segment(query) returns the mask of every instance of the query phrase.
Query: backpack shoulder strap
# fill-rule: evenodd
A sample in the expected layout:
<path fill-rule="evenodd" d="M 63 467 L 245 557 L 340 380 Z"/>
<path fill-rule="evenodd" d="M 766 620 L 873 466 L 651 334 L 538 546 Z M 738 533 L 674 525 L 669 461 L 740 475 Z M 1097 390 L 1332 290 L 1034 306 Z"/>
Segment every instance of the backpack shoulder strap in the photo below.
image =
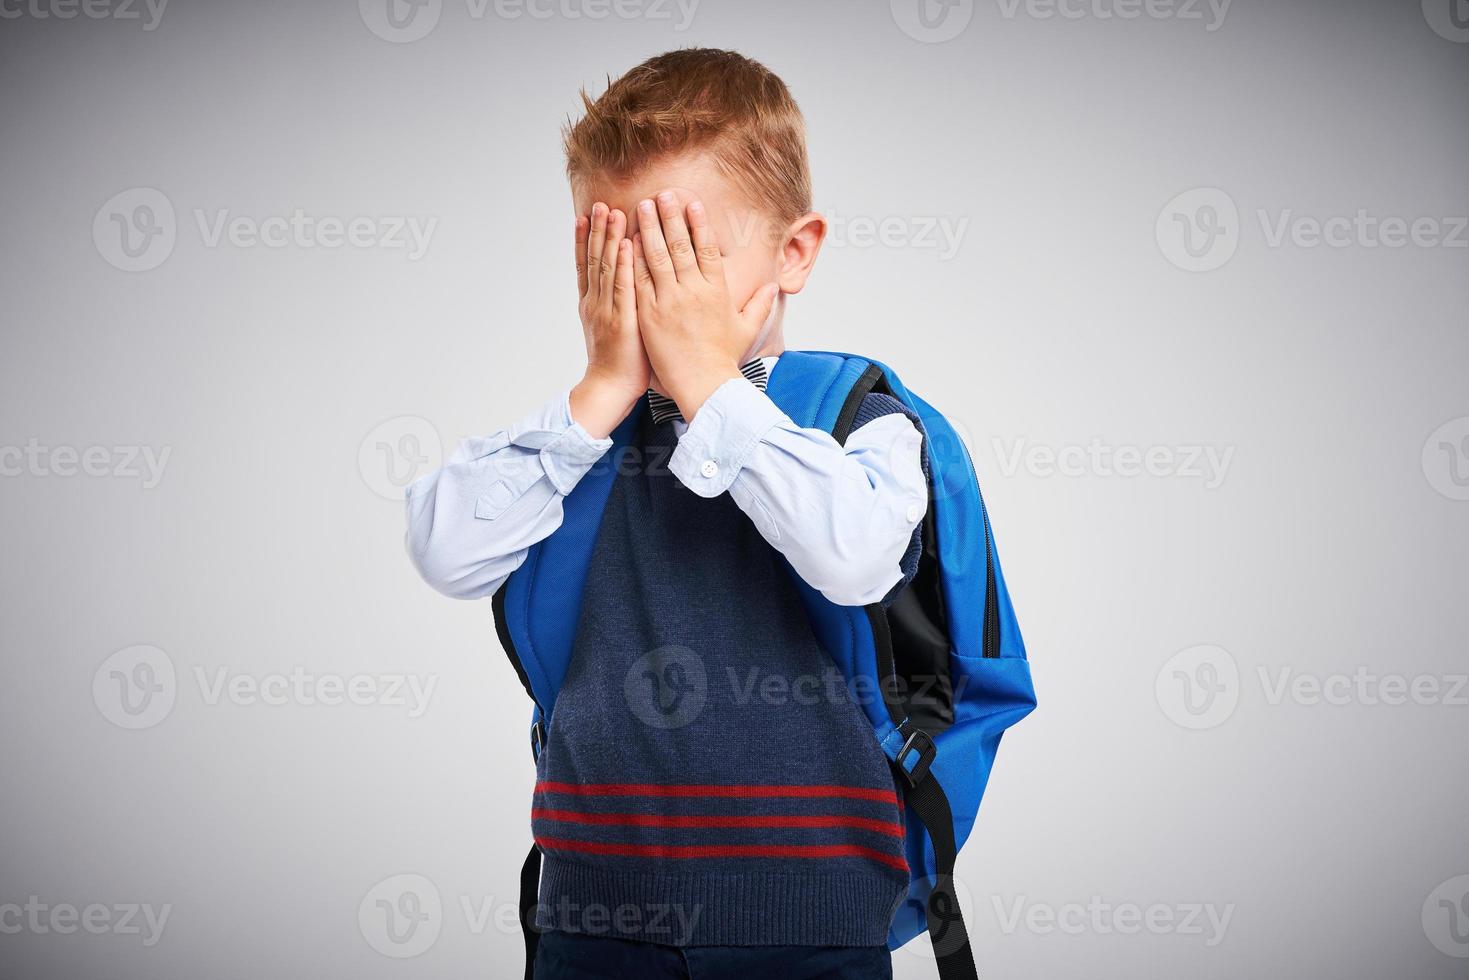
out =
<path fill-rule="evenodd" d="M 834 432 L 851 423 L 850 417 L 842 419 L 843 410 L 849 403 L 853 389 L 864 384 L 864 376 L 872 366 L 866 359 L 841 353 L 827 352 L 787 351 L 780 356 L 769 379 L 765 393 L 799 426 Z M 875 377 L 865 384 L 864 394 L 875 382 Z"/>
<path fill-rule="evenodd" d="M 555 533 L 529 548 L 525 559 L 493 596 L 492 605 L 499 640 L 535 706 L 532 717 L 531 742 L 533 757 L 538 759 L 546 728 L 570 660 L 583 591 L 595 541 L 623 449 L 631 442 L 645 405 L 642 399 L 612 434 L 612 448 L 582 478 L 563 502 L 563 522 Z M 525 951 L 525 980 L 532 979 L 540 932 L 535 924 L 542 856 L 538 844 L 532 844 L 521 872 L 519 908 Z"/>
<path fill-rule="evenodd" d="M 530 547 L 524 560 L 494 595 L 492 605 L 500 641 L 537 709 L 537 723 L 547 724 L 570 659 L 585 581 L 602 516 L 624 451 L 632 440 L 645 405 L 642 399 L 612 434 L 612 447 L 581 479 L 563 502 L 563 521 L 555 533 Z"/>

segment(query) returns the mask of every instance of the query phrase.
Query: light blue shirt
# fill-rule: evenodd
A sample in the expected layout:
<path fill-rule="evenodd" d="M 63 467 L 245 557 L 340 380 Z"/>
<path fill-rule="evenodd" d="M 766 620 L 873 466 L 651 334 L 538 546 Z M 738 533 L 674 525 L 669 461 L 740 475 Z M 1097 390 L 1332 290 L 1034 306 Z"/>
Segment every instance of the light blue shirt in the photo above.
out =
<path fill-rule="evenodd" d="M 853 431 L 844 447 L 825 431 L 798 427 L 756 385 L 741 377 L 726 382 L 706 400 L 691 423 L 673 421 L 678 441 L 667 467 L 685 486 L 705 498 L 728 492 L 766 541 L 784 555 L 798 574 L 835 604 L 863 605 L 879 601 L 903 577 L 899 562 L 926 511 L 928 491 L 920 457 L 921 435 L 909 419 L 899 413 L 880 417 Z M 611 439 L 595 439 L 570 417 L 568 394 L 563 394 L 510 428 L 464 442 L 442 468 L 415 481 L 407 490 L 407 549 L 420 574 L 436 590 L 451 597 L 471 599 L 493 595 L 525 558 L 528 549 L 561 526 L 564 498 L 611 446 Z"/>

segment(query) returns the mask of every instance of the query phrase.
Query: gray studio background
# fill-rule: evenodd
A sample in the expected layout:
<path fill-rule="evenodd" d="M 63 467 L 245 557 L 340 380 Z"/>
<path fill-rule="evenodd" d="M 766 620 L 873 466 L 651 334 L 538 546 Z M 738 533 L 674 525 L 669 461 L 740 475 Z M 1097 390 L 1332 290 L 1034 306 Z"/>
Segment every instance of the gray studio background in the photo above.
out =
<path fill-rule="evenodd" d="M 1469 552 L 1469 169 L 1469 5 L 1453 2 L 1022 0 L 787 3 L 722 0 L 457 0 L 269 3 L 7 0 L 1 5 L 0 516 L 3 668 L 0 701 L 0 977 L 33 979 L 518 977 L 517 876 L 529 837 L 528 704 L 494 637 L 489 604 L 448 601 L 419 583 L 403 552 L 401 489 L 467 435 L 489 433 L 576 380 L 580 355 L 558 130 L 578 91 L 674 45 L 734 46 L 785 77 L 808 115 L 818 205 L 835 223 L 811 286 L 788 307 L 790 343 L 879 354 L 961 425 L 975 454 L 1035 672 L 1042 707 L 1007 737 L 960 875 L 985 977 L 1462 977 L 1469 969 L 1465 557 Z M 898 978 L 932 977 L 923 940 L 895 956 Z"/>

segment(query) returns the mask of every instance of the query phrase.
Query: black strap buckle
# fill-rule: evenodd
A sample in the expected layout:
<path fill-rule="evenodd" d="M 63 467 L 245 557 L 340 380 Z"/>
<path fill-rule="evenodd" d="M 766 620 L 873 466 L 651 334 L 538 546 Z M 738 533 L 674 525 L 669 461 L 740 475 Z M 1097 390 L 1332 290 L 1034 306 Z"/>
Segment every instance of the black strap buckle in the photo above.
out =
<path fill-rule="evenodd" d="M 542 721 L 538 718 L 533 723 L 531 730 L 531 745 L 533 761 L 538 761 L 539 757 L 544 746 L 544 731 Z"/>
<path fill-rule="evenodd" d="M 923 781 L 936 754 L 936 746 L 926 731 L 913 727 L 894 760 L 897 767 L 911 786 L 915 786 Z"/>

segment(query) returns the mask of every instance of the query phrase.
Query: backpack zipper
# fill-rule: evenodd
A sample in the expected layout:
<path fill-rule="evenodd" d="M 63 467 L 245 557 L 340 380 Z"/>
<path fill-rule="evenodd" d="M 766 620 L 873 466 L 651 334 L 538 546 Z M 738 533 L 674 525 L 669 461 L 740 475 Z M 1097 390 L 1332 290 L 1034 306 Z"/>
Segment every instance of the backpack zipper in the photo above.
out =
<path fill-rule="evenodd" d="M 987 659 L 1000 658 L 1000 634 L 994 546 L 990 521 L 978 480 L 977 471 L 967 446 L 956 432 L 955 437 L 959 442 L 974 482 L 982 512 L 986 555 L 986 586 L 981 657 Z"/>

